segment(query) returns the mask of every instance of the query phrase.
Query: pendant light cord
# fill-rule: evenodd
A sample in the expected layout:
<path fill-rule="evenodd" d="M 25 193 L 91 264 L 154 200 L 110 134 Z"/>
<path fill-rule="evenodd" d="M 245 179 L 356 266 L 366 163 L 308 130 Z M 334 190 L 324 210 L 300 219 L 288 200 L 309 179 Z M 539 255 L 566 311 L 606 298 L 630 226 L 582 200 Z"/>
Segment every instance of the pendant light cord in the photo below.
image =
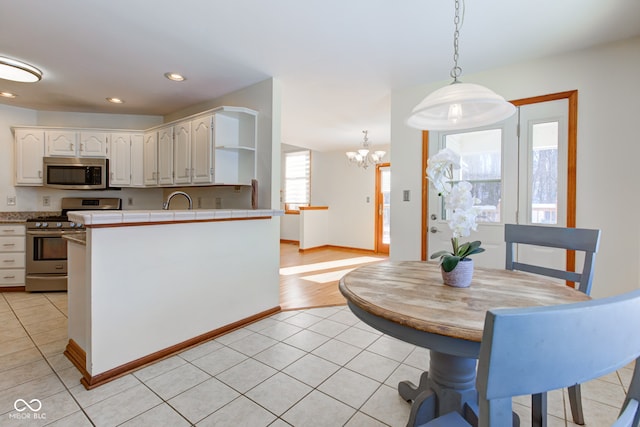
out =
<path fill-rule="evenodd" d="M 459 52 L 459 32 L 464 22 L 464 0 L 462 0 L 462 17 L 460 14 L 460 0 L 455 0 L 455 8 L 454 25 L 455 27 L 453 44 L 454 46 L 454 53 L 453 57 L 454 61 L 454 65 L 450 72 L 450 76 L 454 79 L 454 83 L 458 83 L 458 78 L 462 73 L 462 69 L 458 66 Z"/>

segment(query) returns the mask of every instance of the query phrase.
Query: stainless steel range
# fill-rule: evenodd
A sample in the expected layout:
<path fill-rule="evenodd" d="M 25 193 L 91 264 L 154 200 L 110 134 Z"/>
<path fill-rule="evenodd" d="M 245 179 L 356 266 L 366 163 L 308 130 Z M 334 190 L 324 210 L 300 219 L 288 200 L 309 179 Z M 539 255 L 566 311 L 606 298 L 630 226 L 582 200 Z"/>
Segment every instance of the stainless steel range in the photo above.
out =
<path fill-rule="evenodd" d="M 37 291 L 67 291 L 67 242 L 62 236 L 72 234 L 82 234 L 86 232 L 81 224 L 70 222 L 66 215 L 68 211 L 91 210 L 121 210 L 121 199 L 117 198 L 61 198 L 61 205 L 62 211 L 60 216 L 51 216 L 35 218 L 27 221 L 26 227 L 27 231 L 26 250 L 26 275 L 25 290 L 30 292 Z"/>

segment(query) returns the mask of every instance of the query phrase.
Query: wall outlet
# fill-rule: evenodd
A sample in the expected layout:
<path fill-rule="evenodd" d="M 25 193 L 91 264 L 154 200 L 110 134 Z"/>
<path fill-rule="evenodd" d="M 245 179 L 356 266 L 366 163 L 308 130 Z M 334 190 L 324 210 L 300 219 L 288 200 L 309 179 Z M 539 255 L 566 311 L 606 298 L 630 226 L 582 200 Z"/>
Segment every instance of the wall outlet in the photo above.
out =
<path fill-rule="evenodd" d="M 16 196 L 7 196 L 7 206 L 15 206 L 16 204 Z"/>
<path fill-rule="evenodd" d="M 132 206 L 133 204 L 133 199 L 134 198 L 130 197 L 128 199 L 128 206 Z"/>
<path fill-rule="evenodd" d="M 45 208 L 46 207 L 50 206 L 50 196 L 43 196 L 42 199 L 42 204 Z"/>
<path fill-rule="evenodd" d="M 215 208 L 217 209 L 221 209 L 222 207 L 222 198 L 218 197 L 216 197 L 215 200 Z"/>

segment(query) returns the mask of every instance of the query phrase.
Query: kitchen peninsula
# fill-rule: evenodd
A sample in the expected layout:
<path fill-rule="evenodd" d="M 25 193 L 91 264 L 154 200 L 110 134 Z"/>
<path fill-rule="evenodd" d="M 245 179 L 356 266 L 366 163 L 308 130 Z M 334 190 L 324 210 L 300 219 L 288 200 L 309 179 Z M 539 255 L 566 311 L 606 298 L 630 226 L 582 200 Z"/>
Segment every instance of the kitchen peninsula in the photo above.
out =
<path fill-rule="evenodd" d="M 243 324 L 279 310 L 279 228 L 273 224 L 284 212 L 276 210 L 259 209 L 255 210 L 219 210 L 77 211 L 68 213 L 69 220 L 86 225 L 86 241 L 68 240 L 69 275 L 68 292 L 69 342 L 65 354 L 82 371 L 84 387 L 92 388 L 139 367 L 206 340 Z"/>

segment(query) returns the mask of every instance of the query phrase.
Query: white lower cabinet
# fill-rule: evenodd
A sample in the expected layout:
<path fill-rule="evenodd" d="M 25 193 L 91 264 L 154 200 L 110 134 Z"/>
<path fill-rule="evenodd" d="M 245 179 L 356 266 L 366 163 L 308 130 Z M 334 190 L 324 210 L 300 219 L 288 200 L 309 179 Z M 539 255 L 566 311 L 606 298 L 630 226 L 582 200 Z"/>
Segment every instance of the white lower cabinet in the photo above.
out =
<path fill-rule="evenodd" d="M 25 286 L 25 225 L 0 224 L 0 287 Z"/>

